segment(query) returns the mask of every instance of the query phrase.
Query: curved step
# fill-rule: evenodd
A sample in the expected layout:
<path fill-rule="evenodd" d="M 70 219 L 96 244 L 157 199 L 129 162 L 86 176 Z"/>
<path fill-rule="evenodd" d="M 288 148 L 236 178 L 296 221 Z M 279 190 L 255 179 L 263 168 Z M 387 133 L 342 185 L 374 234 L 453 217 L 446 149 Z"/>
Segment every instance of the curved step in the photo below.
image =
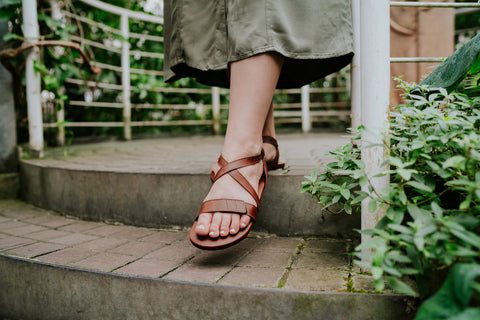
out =
<path fill-rule="evenodd" d="M 209 171 L 221 151 L 223 140 L 217 136 L 200 137 L 199 136 L 124 142 L 112 142 L 73 146 L 48 150 L 44 159 L 22 159 L 21 164 L 21 191 L 24 199 L 41 207 L 96 221 L 116 221 L 131 225 L 157 227 L 174 225 L 181 226 L 190 226 L 210 186 Z M 308 135 L 290 134 L 279 137 L 282 158 L 286 160 L 289 170 L 270 173 L 255 230 L 282 235 L 300 235 L 307 234 L 331 237 L 344 236 L 360 226 L 359 216 L 329 215 L 322 213 L 320 205 L 311 196 L 299 193 L 304 177 L 326 160 L 324 153 L 349 141 L 338 134 L 314 134 Z"/>
<path fill-rule="evenodd" d="M 54 215 L 50 212 L 16 201 L 0 201 L 0 311 L 1 316 L 12 319 L 215 319 L 219 318 L 240 319 L 408 319 L 413 316 L 407 312 L 409 303 L 403 296 L 338 292 L 345 290 L 347 281 L 358 289 L 370 289 L 370 279 L 364 275 L 357 274 L 348 260 L 347 249 L 351 245 L 348 241 L 312 238 L 285 238 L 256 234 L 235 247 L 217 252 L 200 251 L 187 243 L 185 231 L 152 229 L 83 221 Z"/>

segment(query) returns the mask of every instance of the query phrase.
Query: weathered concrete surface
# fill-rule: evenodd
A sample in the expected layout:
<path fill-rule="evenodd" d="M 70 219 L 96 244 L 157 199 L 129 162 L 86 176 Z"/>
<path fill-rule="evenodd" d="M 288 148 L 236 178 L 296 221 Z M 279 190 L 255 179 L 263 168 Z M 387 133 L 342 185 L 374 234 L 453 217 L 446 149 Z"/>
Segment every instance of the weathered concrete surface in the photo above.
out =
<path fill-rule="evenodd" d="M 22 197 L 36 205 L 88 219 L 100 221 L 109 220 L 140 226 L 164 226 L 169 225 L 190 226 L 210 186 L 209 171 L 221 149 L 222 140 L 216 137 L 193 137 L 189 138 L 174 138 L 167 140 L 145 140 L 126 143 L 122 142 L 73 147 L 68 150 L 69 156 L 63 158 L 63 149 L 47 151 L 45 159 L 35 160 L 21 160 Z M 321 212 L 321 206 L 309 195 L 299 193 L 304 176 L 328 160 L 324 156 L 325 151 L 349 142 L 339 135 L 326 134 L 320 135 L 289 135 L 280 137 L 281 154 L 291 169 L 287 171 L 270 173 L 267 187 L 262 199 L 262 204 L 255 230 L 284 235 L 307 234 L 332 237 L 344 236 L 360 225 L 360 216 L 326 215 Z"/>
<path fill-rule="evenodd" d="M 6 173 L 0 174 L 0 200 L 3 199 L 13 199 L 18 197 L 19 193 L 19 186 L 20 186 L 18 173 L 14 172 L 16 173 Z"/>
<path fill-rule="evenodd" d="M 12 80 L 9 72 L 0 63 L 0 143 L 0 173 L 8 173 L 17 171 L 16 144 L 16 122 L 14 108 L 14 100 L 13 95 Z M 0 21 L 0 49 L 3 42 L 2 36 L 8 32 L 7 23 L 6 21 Z"/>
<path fill-rule="evenodd" d="M 370 319 L 381 320 L 409 319 L 413 316 L 407 313 L 407 304 L 403 297 L 383 295 L 334 293 L 294 291 L 201 284 L 121 276 L 97 272 L 90 272 L 7 257 L 0 255 L 0 273 L 5 276 L 0 277 L 0 314 L 5 318 L 35 319 L 204 319 L 336 319 Z"/>

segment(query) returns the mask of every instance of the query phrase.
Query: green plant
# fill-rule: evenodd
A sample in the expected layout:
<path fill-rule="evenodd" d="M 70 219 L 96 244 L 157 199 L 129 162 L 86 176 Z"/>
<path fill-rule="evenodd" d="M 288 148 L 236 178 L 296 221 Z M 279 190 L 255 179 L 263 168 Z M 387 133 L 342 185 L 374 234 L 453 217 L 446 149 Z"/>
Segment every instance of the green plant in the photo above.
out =
<path fill-rule="evenodd" d="M 301 191 L 312 194 L 328 209 L 335 204 L 345 208 L 346 213 L 358 211 L 358 204 L 369 195 L 358 189 L 359 185 L 367 188 L 371 196 L 368 207 L 371 212 L 379 206 L 387 207 L 386 214 L 373 229 L 361 232 L 372 237 L 356 248 L 357 264 L 371 271 L 377 291 L 384 290 L 385 283 L 398 292 L 413 296 L 428 297 L 436 289 L 435 278 L 439 273 L 446 273 L 458 263 L 466 263 L 480 269 L 480 160 L 480 112 L 478 56 L 480 49 L 478 36 L 472 40 L 470 47 L 459 51 L 453 59 L 448 59 L 418 86 L 400 81 L 400 86 L 406 90 L 406 103 L 395 108 L 391 113 L 391 124 L 388 136 L 390 154 L 381 175 L 390 174 L 390 185 L 382 190 L 375 190 L 365 174 L 365 163 L 358 157 L 362 146 L 354 147 L 352 143 L 331 153 L 337 160 L 328 164 L 321 174 L 314 172 L 303 184 Z M 480 290 L 473 276 L 465 279 L 463 286 Z M 456 88 L 465 75 L 458 72 L 448 73 L 453 67 L 471 75 Z M 439 82 L 448 84 L 447 88 L 433 86 Z M 454 66 L 461 60 L 468 66 Z M 445 79 L 449 74 L 456 79 Z M 470 56 L 462 59 L 466 51 Z M 453 278 L 459 271 L 452 271 Z M 477 55 L 471 54 L 475 48 Z"/>

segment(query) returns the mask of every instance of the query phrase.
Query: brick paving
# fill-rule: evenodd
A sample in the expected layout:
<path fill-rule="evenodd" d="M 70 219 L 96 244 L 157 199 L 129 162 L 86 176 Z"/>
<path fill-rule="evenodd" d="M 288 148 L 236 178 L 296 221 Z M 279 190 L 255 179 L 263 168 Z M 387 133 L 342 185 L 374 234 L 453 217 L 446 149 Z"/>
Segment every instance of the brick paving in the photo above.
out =
<path fill-rule="evenodd" d="M 278 288 L 317 291 L 340 291 L 345 289 L 349 275 L 354 281 L 355 289 L 371 290 L 373 287 L 369 277 L 355 273 L 356 268 L 352 267 L 346 250 L 353 245 L 348 240 L 293 237 L 279 237 L 266 234 L 254 233 L 238 245 L 221 251 L 204 251 L 191 246 L 188 240 L 188 230 L 144 228 L 120 225 L 113 225 L 101 222 L 89 222 L 62 216 L 52 211 L 41 209 L 17 200 L 0 200 L 0 255 L 19 257 L 47 263 L 120 274 L 164 279 L 251 287 Z"/>

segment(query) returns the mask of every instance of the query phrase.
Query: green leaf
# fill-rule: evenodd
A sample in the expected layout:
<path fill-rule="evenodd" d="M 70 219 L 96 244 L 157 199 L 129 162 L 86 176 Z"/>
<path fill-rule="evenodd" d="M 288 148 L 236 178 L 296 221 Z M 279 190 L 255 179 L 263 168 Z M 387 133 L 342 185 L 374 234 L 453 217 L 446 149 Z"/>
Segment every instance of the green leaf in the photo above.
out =
<path fill-rule="evenodd" d="M 23 1 L 21 0 L 3 0 L 2 3 L 3 1 L 3 5 L 16 5 L 21 3 Z"/>
<path fill-rule="evenodd" d="M 12 33 L 8 33 L 3 36 L 3 41 L 7 42 L 7 41 L 11 40 L 24 39 L 23 37 L 17 34 Z"/>
<path fill-rule="evenodd" d="M 375 199 L 371 199 L 368 204 L 368 209 L 371 213 L 372 212 L 376 211 L 377 207 L 377 201 Z"/>
<path fill-rule="evenodd" d="M 449 318 L 449 320 L 465 320 L 480 319 L 480 307 L 475 307 L 477 308 L 468 308 L 466 309 L 462 312 Z"/>
<path fill-rule="evenodd" d="M 347 200 L 350 198 L 350 191 L 347 189 L 341 189 L 340 192 L 343 197 Z"/>
<path fill-rule="evenodd" d="M 409 185 L 417 189 L 428 192 L 433 192 L 433 190 L 431 188 L 424 184 L 420 182 L 414 181 L 410 181 L 406 184 Z"/>
<path fill-rule="evenodd" d="M 424 238 L 421 236 L 415 235 L 413 240 L 416 247 L 419 251 L 422 251 L 424 248 Z"/>
<path fill-rule="evenodd" d="M 478 34 L 461 47 L 453 54 L 446 59 L 428 76 L 415 88 L 411 91 L 417 92 L 421 90 L 420 87 L 439 88 L 445 88 L 449 91 L 455 89 L 458 85 L 470 71 L 473 65 L 474 70 L 477 67 L 475 63 L 478 58 L 480 50 L 480 34 Z"/>
<path fill-rule="evenodd" d="M 397 169 L 396 171 L 403 179 L 408 181 L 409 180 L 411 179 L 412 173 L 416 173 L 416 171 L 412 169 Z"/>
<path fill-rule="evenodd" d="M 443 169 L 452 168 L 458 169 L 465 170 L 465 165 L 466 161 L 465 157 L 458 155 L 457 155 L 448 159 L 443 163 L 442 167 Z"/>
<path fill-rule="evenodd" d="M 431 205 L 432 210 L 437 217 L 442 217 L 443 215 L 443 210 L 436 202 L 432 202 Z"/>
<path fill-rule="evenodd" d="M 407 205 L 407 209 L 409 213 L 414 220 L 424 222 L 422 223 L 427 223 L 431 222 L 433 218 L 429 212 L 416 206 L 416 205 L 410 203 Z"/>
<path fill-rule="evenodd" d="M 372 267 L 371 270 L 372 275 L 374 279 L 380 279 L 382 277 L 383 273 L 383 269 L 379 267 Z"/>
<path fill-rule="evenodd" d="M 413 229 L 411 229 L 405 226 L 396 224 L 389 224 L 388 227 L 393 230 L 401 233 L 408 234 L 413 234 Z"/>
<path fill-rule="evenodd" d="M 405 295 L 417 297 L 418 295 L 413 289 L 409 287 L 406 283 L 395 277 L 387 277 L 387 282 L 390 287 L 394 290 L 400 293 Z"/>
<path fill-rule="evenodd" d="M 476 264 L 463 264 L 459 263 L 454 266 L 441 288 L 436 294 L 424 302 L 419 309 L 414 320 L 447 319 L 454 319 L 465 311 L 468 315 L 471 312 L 475 315 L 477 311 L 466 311 L 471 309 L 479 309 L 477 308 L 467 308 L 472 294 L 472 285 L 476 277 L 480 276 L 480 265 Z M 459 318 L 457 319 L 476 319 L 479 317 Z"/>

